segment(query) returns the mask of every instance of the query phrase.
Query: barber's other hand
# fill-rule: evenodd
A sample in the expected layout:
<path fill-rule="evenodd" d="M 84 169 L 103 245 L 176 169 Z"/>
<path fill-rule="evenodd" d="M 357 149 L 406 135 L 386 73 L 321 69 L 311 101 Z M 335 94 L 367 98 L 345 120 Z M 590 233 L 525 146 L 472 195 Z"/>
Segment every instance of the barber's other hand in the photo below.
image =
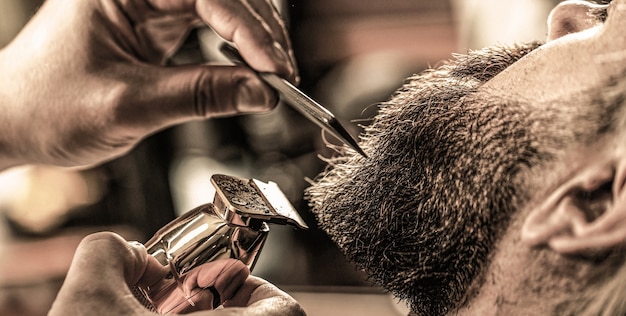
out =
<path fill-rule="evenodd" d="M 124 154 L 146 136 L 166 127 L 190 120 L 266 111 L 274 107 L 277 101 L 276 93 L 257 78 L 253 72 L 243 67 L 197 65 L 165 68 L 164 63 L 183 41 L 191 29 L 201 23 L 207 24 L 225 39 L 234 42 L 247 62 L 258 71 L 275 72 L 292 81 L 296 80 L 297 72 L 290 43 L 283 22 L 269 0 L 85 0 L 81 1 L 47 0 L 14 41 L 0 52 L 0 169 L 13 165 L 28 163 L 40 163 L 67 166 L 91 166 Z"/>
<path fill-rule="evenodd" d="M 110 233 L 96 233 L 85 238 L 78 247 L 73 261 L 64 283 L 48 315 L 155 315 L 143 307 L 130 291 L 129 286 L 150 277 L 150 272 L 154 270 L 144 247 L 128 243 L 116 234 Z M 227 269 L 216 276 L 215 286 L 222 299 L 229 298 L 221 309 L 210 311 L 196 311 L 195 315 L 219 316 L 250 315 L 284 315 L 301 316 L 305 314 L 296 301 L 288 295 L 269 283 L 259 278 L 248 276 L 248 271 L 242 263 L 233 259 L 229 259 L 230 263 L 226 265 Z M 198 301 L 197 307 L 205 306 Z M 213 297 L 206 297 L 211 302 Z"/>

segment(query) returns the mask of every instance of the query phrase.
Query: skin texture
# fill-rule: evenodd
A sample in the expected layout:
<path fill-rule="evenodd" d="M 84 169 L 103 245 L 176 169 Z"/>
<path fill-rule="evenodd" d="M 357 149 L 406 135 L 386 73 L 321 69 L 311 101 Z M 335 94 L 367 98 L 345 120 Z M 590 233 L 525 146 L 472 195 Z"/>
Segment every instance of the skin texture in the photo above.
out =
<path fill-rule="evenodd" d="M 551 16 L 548 44 L 490 48 L 458 57 L 442 66 L 411 78 L 386 102 L 380 105 L 380 112 L 366 129 L 361 145 L 370 158 L 366 159 L 346 148 L 340 155 L 328 159 L 329 166 L 306 192 L 321 226 L 353 262 L 367 272 L 371 279 L 410 304 L 416 315 L 622 315 L 624 302 L 625 231 L 624 170 L 625 72 L 623 31 L 626 26 L 626 1 L 616 0 L 607 7 L 580 1 L 568 1 L 558 6 Z"/>
<path fill-rule="evenodd" d="M 48 315 L 92 315 L 96 310 L 99 315 L 156 315 L 143 307 L 134 297 L 129 287 L 150 278 L 146 271 L 153 271 L 154 266 L 159 264 L 150 260 L 144 247 L 137 243 L 128 243 L 116 234 L 103 232 L 87 236 L 78 247 L 72 265 L 64 283 Z M 249 271 L 240 261 L 228 259 L 210 264 L 199 273 L 201 279 L 212 280 L 226 308 L 216 310 L 197 311 L 205 307 L 198 303 L 194 309 L 186 309 L 185 313 L 193 312 L 193 315 L 306 315 L 293 298 L 266 281 L 249 275 Z M 212 301 L 212 294 L 206 292 L 205 300 Z M 204 281 L 198 280 L 199 285 Z"/>
<path fill-rule="evenodd" d="M 165 60 L 173 54 L 192 28 L 200 24 L 208 24 L 225 39 L 234 43 L 248 63 L 257 70 L 277 73 L 293 82 L 297 82 L 297 71 L 286 29 L 275 8 L 267 0 L 233 1 L 218 0 L 198 1 L 177 1 L 155 0 L 131 1 L 105 0 L 75 1 L 51 0 L 45 3 L 14 40 L 0 52 L 0 86 L 0 169 L 26 163 L 50 164 L 64 166 L 91 166 L 124 154 L 144 137 L 166 127 L 186 121 L 271 110 L 276 104 L 278 96 L 251 71 L 241 67 L 195 65 L 180 67 L 164 67 Z"/>

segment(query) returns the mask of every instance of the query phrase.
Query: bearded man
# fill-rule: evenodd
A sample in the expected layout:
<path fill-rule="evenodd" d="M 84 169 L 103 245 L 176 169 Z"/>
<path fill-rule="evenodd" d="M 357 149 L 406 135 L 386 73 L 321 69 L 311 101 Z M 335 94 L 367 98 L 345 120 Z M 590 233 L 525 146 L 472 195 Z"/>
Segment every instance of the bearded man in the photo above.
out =
<path fill-rule="evenodd" d="M 306 192 L 320 225 L 354 263 L 367 272 L 372 280 L 409 304 L 413 313 L 422 315 L 626 315 L 626 43 L 626 0 L 616 0 L 603 4 L 580 1 L 564 1 L 550 13 L 548 42 L 493 48 L 473 52 L 409 79 L 381 108 L 366 130 L 360 144 L 370 158 L 364 158 L 347 148 L 338 156 L 329 159 L 329 167 Z"/>

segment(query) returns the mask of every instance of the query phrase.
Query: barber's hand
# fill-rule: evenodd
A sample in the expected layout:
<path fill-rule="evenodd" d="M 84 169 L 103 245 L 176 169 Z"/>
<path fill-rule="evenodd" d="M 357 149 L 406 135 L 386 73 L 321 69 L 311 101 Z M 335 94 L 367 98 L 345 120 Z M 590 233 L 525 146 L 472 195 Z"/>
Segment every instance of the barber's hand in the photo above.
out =
<path fill-rule="evenodd" d="M 283 22 L 269 0 L 85 0 L 79 1 L 47 0 L 14 41 L 0 52 L 0 168 L 27 163 L 40 163 L 67 166 L 87 166 L 97 164 L 126 153 L 144 137 L 166 127 L 186 121 L 270 110 L 277 104 L 277 95 L 251 71 L 240 66 L 225 66 L 215 67 L 204 65 L 164 67 L 164 61 L 174 53 L 191 29 L 201 23 L 207 24 L 225 39 L 234 42 L 247 62 L 258 71 L 275 72 L 292 81 L 297 81 L 297 72 L 290 43 Z"/>
<path fill-rule="evenodd" d="M 149 278 L 154 269 L 144 247 L 128 243 L 116 234 L 110 233 L 98 233 L 86 237 L 79 246 L 65 281 L 48 315 L 155 315 L 142 306 L 135 298 L 128 287 Z M 259 278 L 248 276 L 248 270 L 240 261 L 229 259 L 217 269 L 209 269 L 204 277 L 212 280 L 216 278 L 215 287 L 220 295 L 221 300 L 225 307 L 215 310 L 197 312 L 193 315 L 221 316 L 248 315 L 287 315 L 300 316 L 305 314 L 296 301 L 288 295 L 269 283 Z M 206 302 L 213 302 L 211 291 L 203 291 L 205 302 L 196 301 L 196 310 L 203 308 Z M 209 275 L 212 271 L 220 271 L 215 275 Z M 184 310 L 190 312 L 195 310 Z"/>

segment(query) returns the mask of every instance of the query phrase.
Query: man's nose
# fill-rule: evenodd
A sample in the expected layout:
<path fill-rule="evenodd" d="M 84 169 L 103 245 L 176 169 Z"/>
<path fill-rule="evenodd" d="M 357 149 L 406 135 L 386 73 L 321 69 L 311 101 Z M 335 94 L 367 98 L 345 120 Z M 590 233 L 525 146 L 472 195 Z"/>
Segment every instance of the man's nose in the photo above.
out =
<path fill-rule="evenodd" d="M 552 10 L 548 19 L 548 41 L 557 39 L 568 34 L 579 32 L 595 26 L 602 22 L 596 13 L 607 7 L 607 5 L 603 5 L 595 4 L 587 1 L 573 0 L 568 1 L 563 1 Z"/>

